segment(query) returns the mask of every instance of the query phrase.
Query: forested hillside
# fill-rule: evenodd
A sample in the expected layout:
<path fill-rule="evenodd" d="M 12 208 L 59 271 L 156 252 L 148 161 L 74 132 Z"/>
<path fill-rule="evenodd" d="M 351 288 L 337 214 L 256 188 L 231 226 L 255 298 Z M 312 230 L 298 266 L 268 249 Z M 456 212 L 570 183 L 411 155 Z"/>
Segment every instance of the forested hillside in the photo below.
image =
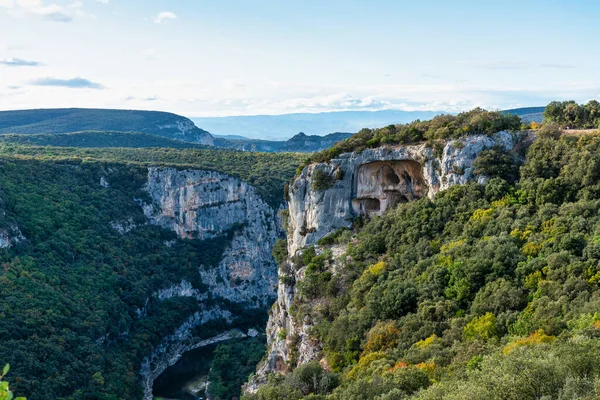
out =
<path fill-rule="evenodd" d="M 301 249 L 293 258 L 293 268 L 306 268 L 291 308 L 295 325 L 310 324 L 313 341 L 323 346 L 323 361 L 305 364 L 283 376 L 271 375 L 268 383 L 246 399 L 342 399 L 346 400 L 453 399 L 595 399 L 600 397 L 600 134 L 577 137 L 560 135 L 560 131 L 545 128 L 528 150 L 522 166 L 518 154 L 504 155 L 495 148 L 481 152 L 475 164 L 479 172 L 493 178 L 485 185 L 475 183 L 455 186 L 437 194 L 434 201 L 424 198 L 403 204 L 379 217 L 357 220 L 352 230 L 341 230 L 321 240 L 318 246 Z M 298 338 L 291 338 L 292 358 L 287 367 L 293 369 L 299 355 Z M 294 274 L 282 262 L 281 279 L 294 279 Z M 285 260 L 285 246 L 276 246 L 276 258 Z M 387 137 L 369 134 L 369 138 Z"/>
<path fill-rule="evenodd" d="M 209 146 L 179 140 L 175 140 L 159 136 L 142 133 L 130 132 L 100 131 L 85 131 L 72 133 L 58 134 L 6 134 L 0 135 L 0 142 L 45 146 L 102 148 L 109 147 L 143 148 L 156 147 L 185 148 L 209 148 Z"/>
<path fill-rule="evenodd" d="M 203 240 L 180 239 L 174 232 L 149 223 L 139 204 L 151 202 L 144 186 L 148 178 L 147 165 L 157 163 L 182 167 L 207 168 L 252 180 L 264 197 L 277 206 L 283 201 L 283 182 L 291 177 L 298 163 L 294 156 L 238 153 L 234 152 L 117 149 L 88 151 L 79 149 L 2 145 L 0 159 L 0 233 L 4 234 L 0 254 L 0 362 L 12 364 L 9 378 L 13 392 L 33 400 L 62 399 L 136 399 L 142 398 L 139 372 L 142 359 L 188 318 L 203 307 L 224 306 L 227 302 L 210 293 L 202 303 L 194 297 L 170 297 L 159 300 L 153 293 L 186 280 L 200 293 L 206 292 L 206 286 L 198 273 L 199 267 L 210 269 L 217 265 L 236 228 L 215 238 Z M 229 305 L 235 327 L 263 329 L 266 310 L 245 308 L 241 305 Z M 197 336 L 207 338 L 231 326 L 223 319 L 216 319 L 198 328 Z M 223 384 L 235 393 L 235 381 L 228 381 L 230 376 L 242 381 L 249 371 L 229 368 Z M 7 231 L 14 236 L 9 243 Z"/>
<path fill-rule="evenodd" d="M 72 108 L 68 109 L 44 109 L 30 110 L 0 111 L 0 134 L 60 134 L 84 131 L 108 131 L 137 132 L 151 134 L 179 140 L 209 145 L 214 145 L 214 139 L 208 132 L 196 127 L 192 121 L 184 117 L 172 113 L 153 111 L 102 109 L 87 109 Z"/>

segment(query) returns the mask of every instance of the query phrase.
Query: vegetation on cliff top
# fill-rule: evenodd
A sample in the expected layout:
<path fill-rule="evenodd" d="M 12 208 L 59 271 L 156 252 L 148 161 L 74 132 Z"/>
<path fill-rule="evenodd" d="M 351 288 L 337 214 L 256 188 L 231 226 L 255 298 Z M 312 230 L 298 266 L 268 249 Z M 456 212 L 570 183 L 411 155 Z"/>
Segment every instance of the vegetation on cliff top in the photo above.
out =
<path fill-rule="evenodd" d="M 303 158 L 299 154 L 285 153 L 253 153 L 229 150 L 202 149 L 148 148 L 87 148 L 65 147 L 47 147 L 24 145 L 9 143 L 0 143 L 0 157 L 28 160 L 43 160 L 76 164 L 94 161 L 124 163 L 141 166 L 171 166 L 181 169 L 186 168 L 212 170 L 228 174 L 243 180 L 254 186 L 262 198 L 272 207 L 277 208 L 283 203 L 283 187 L 290 179 Z"/>
<path fill-rule="evenodd" d="M 555 101 L 550 103 L 546 108 L 544 112 L 544 122 L 558 124 L 561 128 L 574 129 L 600 129 L 600 101 L 592 100 L 585 104 L 579 104 L 574 101 L 567 101 L 561 102 Z"/>
<path fill-rule="evenodd" d="M 456 186 L 438 194 L 435 200 L 423 199 L 402 205 L 384 215 L 355 225 L 352 240 L 348 231 L 335 235 L 332 241 L 349 245 L 336 273 L 331 272 L 331 251 L 307 249 L 296 261 L 297 265 L 307 265 L 305 278 L 299 284 L 292 310 L 297 324 L 309 317 L 315 325 L 310 334 L 324 346 L 324 358 L 335 375 L 326 381 L 340 380 L 335 389 L 326 385 L 304 385 L 295 372 L 283 380 L 275 378 L 250 399 L 341 399 L 345 400 L 450 399 L 596 399 L 600 394 L 600 134 L 579 137 L 543 135 L 530 148 L 518 180 L 512 184 L 496 175 L 486 186 L 475 184 Z M 493 160 L 506 161 L 489 155 L 483 166 L 504 175 L 506 168 L 493 169 Z M 310 382 L 319 381 L 324 373 L 317 367 Z"/>
<path fill-rule="evenodd" d="M 427 140 L 452 139 L 467 135 L 482 134 L 492 134 L 504 130 L 518 130 L 521 126 L 521 120 L 519 116 L 493 111 L 487 111 L 480 108 L 476 108 L 470 111 L 461 113 L 455 116 L 448 114 L 439 115 L 430 120 L 424 121 L 419 120 L 406 124 L 390 125 L 386 127 L 377 129 L 364 129 L 347 139 L 339 142 L 329 149 L 312 155 L 306 163 L 319 162 L 325 162 L 341 154 L 391 144 L 406 144 L 415 143 Z"/>

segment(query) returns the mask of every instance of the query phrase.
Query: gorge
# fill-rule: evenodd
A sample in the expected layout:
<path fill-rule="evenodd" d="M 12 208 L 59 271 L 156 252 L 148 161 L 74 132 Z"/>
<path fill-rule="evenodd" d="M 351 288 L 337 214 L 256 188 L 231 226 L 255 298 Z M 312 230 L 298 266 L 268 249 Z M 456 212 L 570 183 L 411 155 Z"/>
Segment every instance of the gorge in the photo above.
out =
<path fill-rule="evenodd" d="M 182 239 L 204 239 L 223 235 L 234 228 L 233 236 L 216 268 L 208 269 L 198 266 L 200 278 L 207 287 L 202 293 L 196 289 L 192 289 L 188 282 L 161 290 L 153 296 L 163 299 L 178 296 L 192 296 L 201 303 L 209 298 L 258 309 L 268 307 L 275 294 L 276 278 L 276 266 L 270 251 L 274 242 L 282 234 L 278 226 L 274 210 L 266 204 L 248 184 L 232 177 L 212 171 L 192 170 L 179 171 L 172 168 L 153 168 L 148 170 L 148 181 L 145 188 L 152 199 L 152 203 L 143 205 L 145 214 L 152 223 L 173 231 Z M 175 364 L 185 352 L 234 338 L 247 337 L 246 333 L 238 330 L 230 330 L 206 339 L 194 336 L 194 328 L 199 327 L 211 320 L 222 319 L 233 322 L 232 313 L 219 305 L 195 313 L 175 331 L 173 335 L 167 337 L 143 362 L 141 371 L 145 400 L 152 400 L 153 381 L 169 367 Z"/>

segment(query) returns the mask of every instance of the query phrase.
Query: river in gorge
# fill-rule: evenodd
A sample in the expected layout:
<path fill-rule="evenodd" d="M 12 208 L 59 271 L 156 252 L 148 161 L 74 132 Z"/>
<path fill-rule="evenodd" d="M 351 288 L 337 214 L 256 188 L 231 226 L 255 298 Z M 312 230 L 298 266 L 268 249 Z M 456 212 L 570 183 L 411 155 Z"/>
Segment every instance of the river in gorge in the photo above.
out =
<path fill-rule="evenodd" d="M 214 351 L 217 345 L 213 345 L 190 351 L 184 354 L 178 362 L 163 372 L 154 382 L 153 389 L 153 393 L 155 397 L 167 400 L 193 400 L 206 399 L 205 391 L 208 380 L 208 375 Z"/>

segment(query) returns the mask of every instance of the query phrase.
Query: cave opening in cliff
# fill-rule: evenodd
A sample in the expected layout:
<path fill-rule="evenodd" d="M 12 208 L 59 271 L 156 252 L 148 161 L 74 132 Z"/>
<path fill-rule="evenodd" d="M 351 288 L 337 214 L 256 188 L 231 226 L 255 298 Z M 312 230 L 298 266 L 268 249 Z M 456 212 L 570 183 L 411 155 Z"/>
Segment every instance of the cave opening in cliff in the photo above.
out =
<path fill-rule="evenodd" d="M 384 165 L 382 169 L 382 173 L 383 177 L 382 181 L 385 186 L 390 185 L 396 185 L 400 183 L 400 179 L 396 173 L 394 171 L 389 165 Z"/>
<path fill-rule="evenodd" d="M 356 181 L 356 195 L 352 202 L 353 208 L 357 214 L 370 216 L 383 214 L 387 210 L 399 204 L 418 199 L 425 195 L 427 188 L 423 176 L 422 167 L 419 162 L 412 160 L 402 160 L 398 161 L 377 161 L 361 165 L 358 169 Z"/>
<path fill-rule="evenodd" d="M 353 199 L 353 206 L 355 210 L 359 210 L 358 213 L 360 214 L 369 215 L 373 213 L 379 213 L 381 209 L 381 203 L 379 199 L 369 198 L 363 199 Z"/>

